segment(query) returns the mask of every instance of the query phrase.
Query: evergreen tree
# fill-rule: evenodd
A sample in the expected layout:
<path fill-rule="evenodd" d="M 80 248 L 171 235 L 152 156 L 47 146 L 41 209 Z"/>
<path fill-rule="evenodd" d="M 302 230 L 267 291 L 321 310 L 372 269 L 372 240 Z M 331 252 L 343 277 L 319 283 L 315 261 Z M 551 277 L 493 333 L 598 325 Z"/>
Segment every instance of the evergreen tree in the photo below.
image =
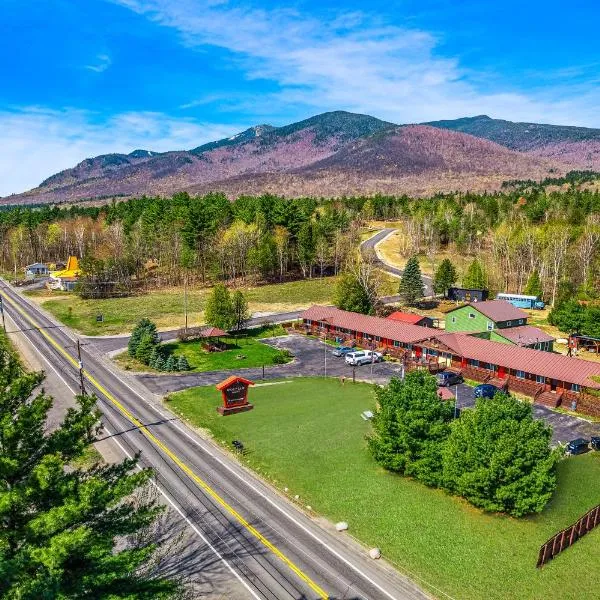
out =
<path fill-rule="evenodd" d="M 190 370 L 190 366 L 188 361 L 185 355 L 180 355 L 178 358 L 177 366 L 179 371 L 188 371 Z"/>
<path fill-rule="evenodd" d="M 159 344 L 160 338 L 156 326 L 153 322 L 146 318 L 142 318 L 138 323 L 133 330 L 128 343 L 128 352 L 131 357 L 136 357 L 137 348 L 144 334 L 148 334 L 151 338 L 154 345 Z"/>
<path fill-rule="evenodd" d="M 143 600 L 174 598 L 180 595 L 178 585 L 153 573 L 152 557 L 155 551 L 149 532 L 162 507 L 153 500 L 146 500 L 135 492 L 147 484 L 152 474 L 148 470 L 136 471 L 137 458 L 111 465 L 98 464 L 86 469 L 75 466 L 96 434 L 99 415 L 92 396 L 78 396 L 76 408 L 68 409 L 62 425 L 50 432 L 45 424 L 53 400 L 42 392 L 35 394 L 43 379 L 42 374 L 25 374 L 7 351 L 1 351 L 0 364 L 0 598 L 30 600 L 68 598 L 138 599 Z"/>
<path fill-rule="evenodd" d="M 376 461 L 388 470 L 414 477 L 428 485 L 437 486 L 442 482 L 442 453 L 443 443 L 450 433 L 450 423 L 454 414 L 454 403 L 441 401 L 438 395 L 437 380 L 421 369 L 407 374 L 404 380 L 393 378 L 387 386 L 375 389 L 377 404 L 373 421 L 373 433 L 368 438 L 368 445 Z"/>
<path fill-rule="evenodd" d="M 251 317 L 251 314 L 248 307 L 247 299 L 241 290 L 236 290 L 233 295 L 232 298 L 233 311 L 235 319 L 235 329 L 238 331 L 244 328 L 246 324 Z"/>
<path fill-rule="evenodd" d="M 146 365 L 150 364 L 150 360 L 153 351 L 156 345 L 155 340 L 151 333 L 146 331 L 142 335 L 136 349 L 135 358 L 141 362 Z"/>
<path fill-rule="evenodd" d="M 352 273 L 347 272 L 341 275 L 336 284 L 334 292 L 334 304 L 339 308 L 343 310 L 365 314 L 374 314 L 374 307 L 369 295 L 357 277 Z"/>
<path fill-rule="evenodd" d="M 159 371 L 164 371 L 165 369 L 165 361 L 164 357 L 161 352 L 161 354 L 159 354 L 155 360 L 154 364 L 152 364 L 152 367 Z"/>
<path fill-rule="evenodd" d="M 211 294 L 207 300 L 204 314 L 205 320 L 208 324 L 226 331 L 232 329 L 235 324 L 236 316 L 234 312 L 234 308 L 231 296 L 228 289 L 221 282 L 214 286 Z"/>
<path fill-rule="evenodd" d="M 435 272 L 433 280 L 433 289 L 436 294 L 441 294 L 446 297 L 448 289 L 454 285 L 457 279 L 457 275 L 455 267 L 449 259 L 445 257 L 442 261 Z"/>
<path fill-rule="evenodd" d="M 157 360 L 160 356 L 161 355 L 161 351 L 159 346 L 154 346 L 150 355 L 148 365 L 156 369 L 155 365 Z"/>
<path fill-rule="evenodd" d="M 543 295 L 543 290 L 540 278 L 537 270 L 534 270 L 530 275 L 527 282 L 524 292 L 527 295 L 535 296 L 539 299 L 541 299 Z"/>
<path fill-rule="evenodd" d="M 418 257 L 414 254 L 406 263 L 399 286 L 399 293 L 403 301 L 409 305 L 413 305 L 423 298 L 424 288 Z"/>
<path fill-rule="evenodd" d="M 171 372 L 176 370 L 177 365 L 175 357 L 173 354 L 170 354 L 166 360 L 165 365 L 165 370 Z"/>
<path fill-rule="evenodd" d="M 463 411 L 460 418 L 453 423 L 443 451 L 444 479 L 445 487 L 450 491 L 463 497 L 476 506 L 488 511 L 507 513 L 517 517 L 541 511 L 550 499 L 556 486 L 556 467 L 562 451 L 559 447 L 553 450 L 550 446 L 552 431 L 546 424 L 533 418 L 531 403 L 519 401 L 503 394 L 497 394 L 495 399 L 478 399 L 474 410 Z"/>
<path fill-rule="evenodd" d="M 471 289 L 487 289 L 487 278 L 485 272 L 481 263 L 478 259 L 474 259 L 470 264 L 463 278 L 463 287 Z"/>

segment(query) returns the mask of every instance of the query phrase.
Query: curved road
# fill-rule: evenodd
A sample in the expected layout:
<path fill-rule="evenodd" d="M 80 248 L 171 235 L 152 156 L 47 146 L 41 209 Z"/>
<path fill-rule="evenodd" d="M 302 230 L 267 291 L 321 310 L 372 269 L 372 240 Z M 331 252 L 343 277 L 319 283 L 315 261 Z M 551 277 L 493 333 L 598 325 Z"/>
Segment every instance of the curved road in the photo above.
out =
<path fill-rule="evenodd" d="M 395 277 L 401 277 L 404 272 L 400 269 L 383 261 L 378 255 L 376 251 L 376 245 L 397 230 L 394 228 L 387 228 L 380 231 L 370 238 L 361 243 L 361 252 L 364 253 L 369 250 L 373 251 L 376 263 L 381 269 Z M 425 296 L 433 296 L 432 279 L 431 277 L 424 275 L 422 277 L 425 290 Z"/>

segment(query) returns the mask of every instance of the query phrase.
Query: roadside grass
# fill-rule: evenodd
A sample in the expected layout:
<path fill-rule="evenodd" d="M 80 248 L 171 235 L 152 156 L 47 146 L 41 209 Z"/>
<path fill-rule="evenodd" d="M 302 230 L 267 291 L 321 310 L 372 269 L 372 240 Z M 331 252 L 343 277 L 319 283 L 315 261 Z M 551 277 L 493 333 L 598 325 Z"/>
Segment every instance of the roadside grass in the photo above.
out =
<path fill-rule="evenodd" d="M 25 293 L 33 300 L 39 303 L 61 322 L 85 335 L 111 335 L 130 332 L 138 321 L 144 316 L 156 322 L 159 329 L 172 329 L 184 326 L 184 297 L 183 288 L 171 288 L 133 297 L 91 300 L 84 300 L 73 294 L 48 290 L 36 290 Z M 255 287 L 243 288 L 248 300 L 251 312 L 286 312 L 306 308 L 315 303 L 326 304 L 331 303 L 336 277 L 310 279 Z M 188 291 L 188 317 L 190 326 L 203 323 L 203 311 L 206 299 L 210 293 L 210 288 L 195 288 Z M 104 322 L 96 322 L 97 314 L 102 314 Z"/>
<path fill-rule="evenodd" d="M 290 361 L 286 354 L 260 341 L 262 339 L 273 336 L 285 335 L 285 330 L 280 326 L 258 328 L 236 336 L 226 337 L 221 340 L 227 344 L 227 349 L 221 352 L 208 352 L 202 348 L 201 342 L 197 340 L 181 342 L 181 341 L 162 344 L 168 354 L 182 355 L 186 357 L 191 368 L 190 371 L 198 372 L 256 367 L 264 365 L 283 364 Z M 127 370 L 151 372 L 159 372 L 133 358 L 125 351 L 115 357 L 116 362 Z M 280 362 L 276 363 L 275 359 L 279 358 Z"/>
<path fill-rule="evenodd" d="M 242 440 L 247 450 L 244 460 L 281 490 L 288 486 L 290 496 L 300 495 L 300 502 L 334 522 L 342 520 L 349 522 L 350 533 L 369 546 L 380 546 L 384 557 L 454 598 L 478 600 L 482 598 L 504 600 L 576 598 L 586 600 L 597 599 L 600 582 L 600 529 L 591 532 L 541 570 L 535 568 L 538 550 L 543 542 L 600 502 L 600 453 L 590 453 L 562 461 L 559 467 L 559 485 L 557 493 L 541 515 L 520 519 L 482 513 L 461 500 L 413 481 L 386 472 L 373 461 L 366 447 L 365 435 L 370 431 L 370 424 L 360 419 L 361 412 L 374 406 L 372 387 L 366 384 L 342 384 L 336 379 L 294 378 L 281 385 L 251 388 L 248 394 L 255 410 L 223 418 L 216 413 L 221 397 L 213 387 L 194 388 L 170 395 L 167 405 L 193 425 L 210 431 L 218 442 L 228 445 L 234 439 Z M 435 596 L 444 597 L 440 592 L 432 591 Z"/>

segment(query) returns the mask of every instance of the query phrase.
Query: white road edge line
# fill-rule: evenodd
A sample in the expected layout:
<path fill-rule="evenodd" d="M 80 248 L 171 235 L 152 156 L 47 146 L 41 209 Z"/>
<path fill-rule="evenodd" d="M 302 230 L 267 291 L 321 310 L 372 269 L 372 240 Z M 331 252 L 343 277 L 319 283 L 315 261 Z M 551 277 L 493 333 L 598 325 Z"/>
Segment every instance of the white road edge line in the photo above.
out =
<path fill-rule="evenodd" d="M 224 564 L 228 569 L 250 593 L 257 600 L 261 600 L 261 597 L 257 595 L 249 586 L 247 582 L 243 580 L 241 576 L 208 540 L 202 533 L 181 510 L 159 485 L 154 480 L 150 480 L 151 482 L 166 500 L 186 522 L 190 527 Z M 27 335 L 23 336 L 36 352 L 46 363 L 69 390 L 76 396 L 77 392 L 63 377 L 52 364 L 34 345 Z M 107 427 L 103 423 L 103 428 L 110 437 L 111 441 L 116 444 L 127 458 L 132 459 L 131 455 L 113 435 Z M 19 329 L 17 325 L 9 314 L 9 317 L 19 332 Z M 141 470 L 141 466 L 137 465 L 137 469 Z"/>

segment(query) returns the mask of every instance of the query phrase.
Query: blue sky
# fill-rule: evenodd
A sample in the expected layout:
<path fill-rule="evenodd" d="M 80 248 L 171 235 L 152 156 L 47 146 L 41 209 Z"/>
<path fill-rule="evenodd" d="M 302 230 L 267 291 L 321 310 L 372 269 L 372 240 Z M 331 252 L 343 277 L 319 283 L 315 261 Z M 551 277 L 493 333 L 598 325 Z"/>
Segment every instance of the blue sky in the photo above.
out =
<path fill-rule="evenodd" d="M 284 124 L 321 112 L 338 109 L 362 112 L 399 123 L 484 114 L 499 118 L 600 127 L 600 46 L 595 43 L 600 9 L 596 2 L 574 0 L 567 5 L 556 0 L 540 1 L 436 0 L 318 2 L 311 0 L 286 3 L 271 1 L 171 0 L 2 0 L 0 35 L 0 196 L 34 187 L 47 176 L 91 156 L 108 152 L 128 152 L 138 147 L 156 150 L 190 148 L 259 123 Z"/>

